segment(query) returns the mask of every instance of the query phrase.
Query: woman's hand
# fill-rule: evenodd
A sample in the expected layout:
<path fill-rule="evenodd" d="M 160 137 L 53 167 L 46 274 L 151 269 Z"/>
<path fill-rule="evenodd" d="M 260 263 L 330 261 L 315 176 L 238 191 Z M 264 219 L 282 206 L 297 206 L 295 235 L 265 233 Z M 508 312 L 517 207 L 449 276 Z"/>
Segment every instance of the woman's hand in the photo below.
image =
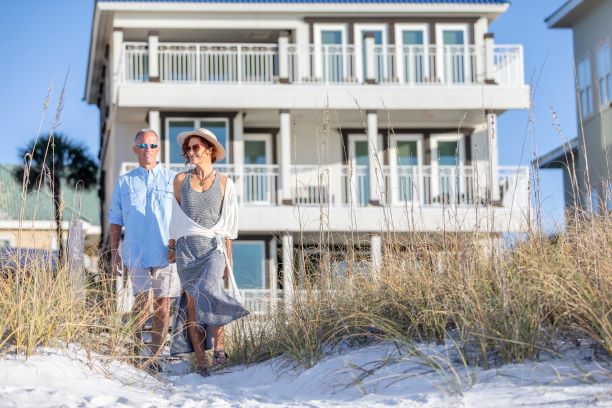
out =
<path fill-rule="evenodd" d="M 176 262 L 176 252 L 175 254 L 176 246 L 176 240 L 172 239 L 170 239 L 168 243 L 168 260 L 171 264 Z"/>

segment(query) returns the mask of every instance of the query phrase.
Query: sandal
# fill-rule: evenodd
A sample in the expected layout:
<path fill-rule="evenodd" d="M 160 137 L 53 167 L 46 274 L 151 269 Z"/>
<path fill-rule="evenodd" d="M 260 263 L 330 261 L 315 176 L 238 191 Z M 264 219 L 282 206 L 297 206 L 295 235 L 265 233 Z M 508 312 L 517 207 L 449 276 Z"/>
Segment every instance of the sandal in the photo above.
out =
<path fill-rule="evenodd" d="M 198 366 L 195 372 L 195 373 L 203 377 L 209 377 L 210 375 L 210 371 L 209 373 L 208 367 L 204 366 L 200 366 L 199 368 Z"/>
<path fill-rule="evenodd" d="M 219 350 L 214 351 L 213 356 L 213 360 L 214 364 L 219 365 L 226 365 L 229 357 L 228 354 L 223 350 L 225 349 L 221 349 Z"/>
<path fill-rule="evenodd" d="M 163 372 L 163 368 L 161 366 L 158 362 L 151 362 L 147 365 L 146 370 L 153 374 L 158 374 Z"/>

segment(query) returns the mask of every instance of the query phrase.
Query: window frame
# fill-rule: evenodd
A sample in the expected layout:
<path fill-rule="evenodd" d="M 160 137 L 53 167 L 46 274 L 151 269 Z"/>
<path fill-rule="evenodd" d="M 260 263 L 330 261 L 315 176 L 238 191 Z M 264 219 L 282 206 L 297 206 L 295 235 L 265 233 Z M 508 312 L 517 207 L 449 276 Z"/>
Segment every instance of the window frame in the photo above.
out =
<path fill-rule="evenodd" d="M 431 46 L 429 36 L 429 24 L 425 23 L 400 23 L 395 25 L 395 39 L 396 55 L 401 55 L 403 58 L 396 58 L 396 71 L 400 83 L 411 83 L 404 78 L 404 49 L 407 45 L 403 44 L 403 35 L 404 31 L 421 31 L 423 34 L 423 73 L 424 75 L 423 82 L 431 82 L 435 79 L 430 77 L 429 56 Z"/>
<path fill-rule="evenodd" d="M 219 164 L 227 165 L 231 164 L 230 134 L 231 130 L 230 121 L 228 117 L 206 116 L 197 116 L 193 117 L 177 116 L 169 116 L 164 119 L 164 129 L 165 139 L 163 142 L 163 146 L 165 151 L 162 158 L 162 162 L 167 165 L 178 164 L 180 163 L 171 163 L 170 159 L 171 143 L 176 143 L 176 141 L 170 141 L 170 121 L 189 121 L 193 122 L 195 126 L 194 129 L 200 128 L 203 121 L 220 121 L 225 122 L 226 129 L 225 154 L 224 163 Z"/>
<path fill-rule="evenodd" d="M 365 47 L 365 43 L 362 43 L 362 33 L 365 31 L 379 31 L 382 33 L 381 38 L 382 44 L 378 45 L 383 47 L 383 55 L 382 59 L 383 65 L 382 69 L 383 75 L 388 72 L 387 60 L 388 40 L 389 35 L 388 34 L 389 28 L 387 23 L 356 23 L 353 28 L 354 40 L 355 75 L 359 82 L 365 82 L 367 79 L 364 70 L 365 61 L 363 59 L 365 51 L 361 49 Z"/>
<path fill-rule="evenodd" d="M 462 85 L 472 83 L 472 77 L 471 56 L 469 52 L 473 40 L 470 35 L 470 24 L 466 23 L 438 23 L 435 25 L 436 45 L 436 69 L 437 79 L 441 80 L 442 83 L 448 85 Z M 464 60 L 463 64 L 464 74 L 463 82 L 453 82 L 451 78 L 446 78 L 447 68 L 445 65 L 444 48 L 445 45 L 443 35 L 445 30 L 462 31 L 464 35 Z"/>
<path fill-rule="evenodd" d="M 590 52 L 588 52 L 579 57 L 576 67 L 576 71 L 578 90 L 578 105 L 580 116 L 584 119 L 590 118 L 594 113 L 593 75 L 591 57 Z M 582 64 L 586 64 L 587 84 L 583 87 L 581 82 Z M 586 107 L 583 103 L 583 91 L 585 93 Z"/>
<path fill-rule="evenodd" d="M 595 65 L 594 76 L 598 89 L 598 99 L 600 107 L 607 107 L 612 101 L 612 49 L 609 38 L 608 38 L 601 41 L 596 47 L 594 52 L 595 60 Z M 600 52 L 605 48 L 607 48 L 607 72 L 605 72 L 600 77 Z M 604 91 L 606 94 L 606 99 L 602 98 Z M 602 82 L 604 83 L 604 87 L 602 87 Z M 606 56 L 604 54 L 604 62 Z"/>
<path fill-rule="evenodd" d="M 319 78 L 325 82 L 329 82 L 329 79 L 325 80 L 325 76 L 323 64 L 323 55 L 322 50 L 323 46 L 322 41 L 322 31 L 340 31 L 342 34 L 342 42 L 340 46 L 342 50 L 343 76 L 347 77 L 347 64 L 348 28 L 347 24 L 341 23 L 315 23 L 313 26 L 313 37 L 315 49 L 314 58 L 314 73 L 311 75 L 315 78 Z"/>

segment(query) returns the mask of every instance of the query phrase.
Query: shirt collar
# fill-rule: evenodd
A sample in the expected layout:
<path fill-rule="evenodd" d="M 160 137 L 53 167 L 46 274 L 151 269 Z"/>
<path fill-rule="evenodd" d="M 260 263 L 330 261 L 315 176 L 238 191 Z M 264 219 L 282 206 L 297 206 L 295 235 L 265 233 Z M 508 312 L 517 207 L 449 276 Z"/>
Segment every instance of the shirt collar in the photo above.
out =
<path fill-rule="evenodd" d="M 148 171 L 142 167 L 138 166 L 138 171 L 140 175 L 145 175 L 149 172 L 154 176 L 156 177 L 160 171 L 161 167 L 162 167 L 160 163 L 161 162 L 157 162 L 155 166 L 150 170 Z"/>

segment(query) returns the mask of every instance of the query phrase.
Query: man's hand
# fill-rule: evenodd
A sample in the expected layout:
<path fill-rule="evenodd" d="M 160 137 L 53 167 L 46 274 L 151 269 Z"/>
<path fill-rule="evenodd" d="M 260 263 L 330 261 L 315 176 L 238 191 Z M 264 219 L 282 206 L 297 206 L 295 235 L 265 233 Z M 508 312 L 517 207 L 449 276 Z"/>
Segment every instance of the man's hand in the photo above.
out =
<path fill-rule="evenodd" d="M 115 254 L 117 255 L 113 256 L 112 263 L 113 274 L 117 276 L 122 276 L 123 274 L 123 263 L 121 258 L 119 254 Z"/>
<path fill-rule="evenodd" d="M 168 260 L 170 264 L 172 264 L 176 262 L 176 255 L 175 248 L 173 247 L 168 247 Z"/>

